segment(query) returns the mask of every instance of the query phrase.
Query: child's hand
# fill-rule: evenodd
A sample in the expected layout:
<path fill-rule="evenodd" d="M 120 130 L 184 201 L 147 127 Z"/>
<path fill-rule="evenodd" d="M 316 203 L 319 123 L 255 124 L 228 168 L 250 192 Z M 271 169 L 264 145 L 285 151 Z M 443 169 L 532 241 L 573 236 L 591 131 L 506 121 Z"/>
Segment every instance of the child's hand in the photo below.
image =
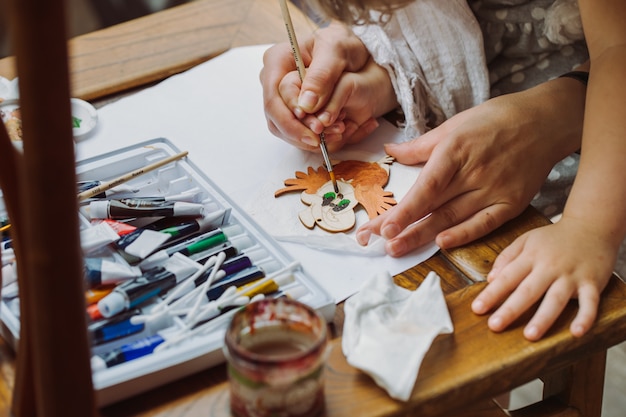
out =
<path fill-rule="evenodd" d="M 343 72 L 355 72 L 361 70 L 368 61 L 370 54 L 357 36 L 347 27 L 339 23 L 332 23 L 328 26 L 315 31 L 313 35 L 299 40 L 303 63 L 307 68 L 305 79 L 301 82 L 295 66 L 295 59 L 289 42 L 279 43 L 269 48 L 264 55 L 260 79 L 263 89 L 264 108 L 269 130 L 276 136 L 300 148 L 308 150 L 316 150 L 319 143 L 319 134 L 333 123 L 324 124 L 314 115 L 327 104 Z M 332 128 L 339 132 L 343 132 L 344 124 L 340 122 Z"/>
<path fill-rule="evenodd" d="M 606 286 L 612 273 L 611 266 L 615 264 L 617 249 L 600 236 L 594 235 L 594 230 L 581 220 L 563 217 L 558 223 L 529 231 L 517 239 L 498 256 L 488 277 L 489 285 L 473 300 L 472 309 L 476 314 L 485 314 L 497 307 L 487 322 L 491 330 L 498 332 L 502 331 L 536 303 L 540 301 L 539 307 L 524 329 L 526 339 L 533 341 L 539 340 L 557 319 L 570 299 L 578 298 L 579 311 L 570 326 L 571 333 L 579 338 L 590 329 L 596 317 L 600 295 Z"/>

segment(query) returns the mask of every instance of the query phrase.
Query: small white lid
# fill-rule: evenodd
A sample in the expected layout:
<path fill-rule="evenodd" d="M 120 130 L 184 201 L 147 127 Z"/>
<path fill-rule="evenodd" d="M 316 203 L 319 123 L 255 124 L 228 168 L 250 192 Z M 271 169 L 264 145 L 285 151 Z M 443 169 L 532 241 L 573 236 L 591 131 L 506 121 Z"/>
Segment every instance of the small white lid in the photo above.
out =
<path fill-rule="evenodd" d="M 300 285 L 297 286 L 284 291 L 285 295 L 293 299 L 298 300 L 308 294 L 309 292 L 304 286 Z"/>
<path fill-rule="evenodd" d="M 71 105 L 72 125 L 73 136 L 75 140 L 80 140 L 86 137 L 96 126 L 98 118 L 97 111 L 93 105 L 83 100 L 76 98 L 70 98 Z M 3 120 L 6 123 L 15 118 L 11 115 L 14 110 L 19 109 L 19 98 L 9 90 L 9 98 L 0 96 L 0 110 L 2 110 Z M 21 147 L 21 143 L 13 143 Z M 19 141 L 13 140 L 13 142 L 21 142 Z"/>
<path fill-rule="evenodd" d="M 109 294 L 100 300 L 97 305 L 101 315 L 106 318 L 111 317 L 123 311 L 125 307 L 125 297 L 118 292 L 114 291 Z"/>
<path fill-rule="evenodd" d="M 274 278 L 274 282 L 280 287 L 287 285 L 295 281 L 294 275 L 291 273 L 284 273 Z"/>
<path fill-rule="evenodd" d="M 80 140 L 85 138 L 96 126 L 98 118 L 97 111 L 93 105 L 83 100 L 76 98 L 71 98 L 71 109 L 73 133 L 75 140 Z"/>
<path fill-rule="evenodd" d="M 99 200 L 97 201 L 90 202 L 89 207 L 89 214 L 91 219 L 108 219 L 108 213 L 109 201 L 103 200 Z"/>
<path fill-rule="evenodd" d="M 185 202 L 174 202 L 174 216 L 192 216 L 196 217 L 204 215 L 204 204 Z"/>
<path fill-rule="evenodd" d="M 107 367 L 105 361 L 100 356 L 94 355 L 91 359 L 91 366 L 92 372 L 100 371 L 106 369 Z"/>

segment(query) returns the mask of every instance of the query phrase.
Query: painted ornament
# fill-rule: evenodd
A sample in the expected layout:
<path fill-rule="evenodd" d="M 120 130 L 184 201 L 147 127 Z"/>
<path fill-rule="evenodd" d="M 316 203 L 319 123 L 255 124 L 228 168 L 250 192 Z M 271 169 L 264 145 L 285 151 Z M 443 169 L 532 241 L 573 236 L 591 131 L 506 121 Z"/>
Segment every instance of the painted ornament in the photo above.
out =
<path fill-rule="evenodd" d="M 371 220 L 396 204 L 393 193 L 383 189 L 389 178 L 390 166 L 395 159 L 387 155 L 376 162 L 368 162 L 353 160 L 340 161 L 333 164 L 333 171 L 337 179 L 338 193 L 336 193 L 326 168 L 322 165 L 316 170 L 309 166 L 306 173 L 299 171 L 295 173 L 296 178 L 288 179 L 284 181 L 285 188 L 280 189 L 275 192 L 275 197 L 294 191 L 301 191 L 301 201 L 309 207 L 297 214 L 303 225 L 310 229 L 316 226 L 330 232 L 343 232 L 351 229 L 355 226 L 356 218 L 355 210 L 359 204 L 366 210 L 368 216 Z"/>

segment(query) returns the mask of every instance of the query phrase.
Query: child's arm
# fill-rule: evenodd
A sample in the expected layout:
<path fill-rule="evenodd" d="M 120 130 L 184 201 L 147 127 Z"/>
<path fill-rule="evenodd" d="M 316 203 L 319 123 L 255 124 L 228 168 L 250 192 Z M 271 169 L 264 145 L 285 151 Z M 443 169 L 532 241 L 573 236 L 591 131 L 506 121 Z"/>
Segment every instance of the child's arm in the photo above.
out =
<path fill-rule="evenodd" d="M 517 240 L 499 256 L 489 277 L 490 283 L 474 302 L 473 308 L 476 313 L 483 314 L 497 306 L 501 300 L 507 299 L 489 318 L 489 327 L 496 331 L 501 331 L 537 301 L 541 300 L 539 308 L 525 328 L 525 336 L 532 341 L 541 338 L 558 317 L 567 302 L 572 298 L 578 298 L 579 312 L 571 324 L 571 332 L 578 337 L 588 331 L 596 317 L 599 298 L 608 281 L 615 263 L 617 251 L 626 233 L 626 184 L 623 171 L 626 158 L 626 91 L 623 76 L 626 65 L 626 30 L 622 23 L 626 17 L 626 4 L 616 0 L 597 2 L 589 0 L 580 0 L 581 15 L 589 49 L 591 66 L 586 101 L 580 164 L 578 173 L 561 219 L 558 223 L 529 232 Z"/>

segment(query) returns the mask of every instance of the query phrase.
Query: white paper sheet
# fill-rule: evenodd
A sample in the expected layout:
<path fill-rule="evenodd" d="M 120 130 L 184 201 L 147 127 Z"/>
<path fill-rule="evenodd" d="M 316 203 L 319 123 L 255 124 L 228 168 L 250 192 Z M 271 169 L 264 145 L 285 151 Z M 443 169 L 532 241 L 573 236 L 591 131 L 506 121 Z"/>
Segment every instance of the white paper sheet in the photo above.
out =
<path fill-rule="evenodd" d="M 316 229 L 310 231 L 300 224 L 297 213 L 306 207 L 300 201 L 299 192 L 274 198 L 274 191 L 282 187 L 285 179 L 294 177 L 295 171 L 324 165 L 321 155 L 299 150 L 273 136 L 268 130 L 264 115 L 259 75 L 262 65 L 262 55 L 269 45 L 233 49 L 184 73 L 171 77 L 156 85 L 121 99 L 98 110 L 98 125 L 92 134 L 77 144 L 77 159 L 84 159 L 149 139 L 166 137 L 180 149 L 189 151 L 189 158 L 237 204 L 271 235 L 286 237 L 280 242 L 293 258 L 300 261 L 307 272 L 339 302 L 358 291 L 363 282 L 379 272 L 395 275 L 427 259 L 438 250 L 434 243 L 400 259 L 381 254 L 381 241 L 368 249 L 358 248 L 356 242 L 340 252 L 315 249 L 293 241 L 311 235 L 309 241 L 334 239 L 339 246 L 354 240 L 354 231 L 336 236 Z M 332 159 L 344 160 L 353 159 L 376 161 L 384 155 L 382 143 L 403 140 L 402 132 L 384 121 L 373 135 L 361 144 L 331 155 Z M 384 189 L 391 191 L 398 200 L 404 195 L 419 173 L 419 167 L 409 167 L 394 163 L 391 167 L 390 182 Z M 357 226 L 367 220 L 363 209 L 357 212 Z"/>

